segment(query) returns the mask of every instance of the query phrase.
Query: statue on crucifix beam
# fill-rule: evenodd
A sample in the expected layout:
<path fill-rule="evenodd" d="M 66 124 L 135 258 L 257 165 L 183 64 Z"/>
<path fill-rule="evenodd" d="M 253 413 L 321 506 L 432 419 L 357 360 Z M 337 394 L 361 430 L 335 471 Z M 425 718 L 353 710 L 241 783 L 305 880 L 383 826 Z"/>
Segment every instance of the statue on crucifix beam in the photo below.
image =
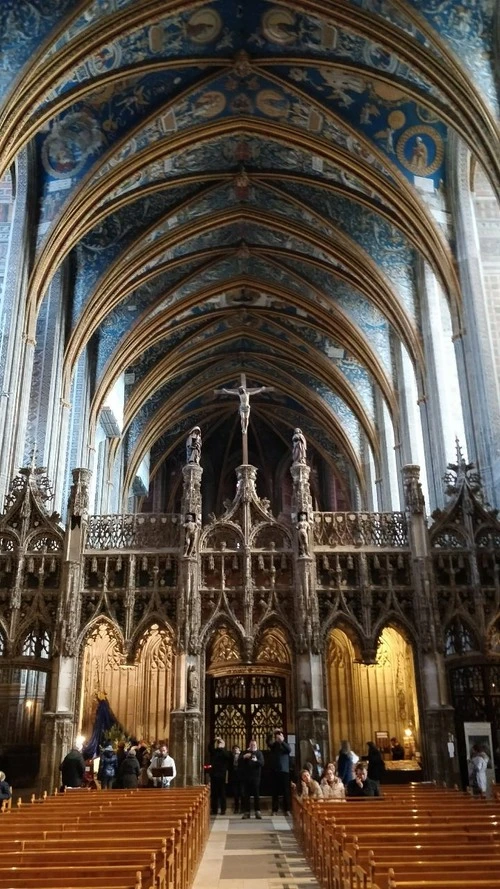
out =
<path fill-rule="evenodd" d="M 240 376 L 240 387 L 233 389 L 223 388 L 219 390 L 214 390 L 214 394 L 237 395 L 240 400 L 239 410 L 241 425 L 243 444 L 243 462 L 248 463 L 248 441 L 247 437 L 250 412 L 250 396 L 265 392 L 274 391 L 274 387 L 269 387 L 263 386 L 249 389 L 246 385 L 246 376 L 243 372 Z"/>

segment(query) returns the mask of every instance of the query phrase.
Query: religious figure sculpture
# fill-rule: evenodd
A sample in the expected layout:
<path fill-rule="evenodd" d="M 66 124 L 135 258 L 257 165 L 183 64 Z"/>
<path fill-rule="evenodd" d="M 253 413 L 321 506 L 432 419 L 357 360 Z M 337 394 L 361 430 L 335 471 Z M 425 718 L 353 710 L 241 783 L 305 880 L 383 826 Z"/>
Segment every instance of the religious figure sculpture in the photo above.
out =
<path fill-rule="evenodd" d="M 187 464 L 200 464 L 202 441 L 200 426 L 194 426 L 189 433 L 186 442 L 186 460 Z"/>
<path fill-rule="evenodd" d="M 301 511 L 298 515 L 296 526 L 297 535 L 298 551 L 299 556 L 309 556 L 309 523 L 307 517 L 307 513 Z"/>
<path fill-rule="evenodd" d="M 293 463 L 299 463 L 306 464 L 307 448 L 307 443 L 305 437 L 300 428 L 295 428 L 292 439 L 292 455 Z"/>
<path fill-rule="evenodd" d="M 184 522 L 185 535 L 184 556 L 190 556 L 193 554 L 195 547 L 198 528 L 196 521 L 196 517 L 194 513 L 187 513 L 185 523 Z"/>
<path fill-rule="evenodd" d="M 197 671 L 195 665 L 190 665 L 188 669 L 187 678 L 187 703 L 189 709 L 194 709 L 198 707 L 199 699 L 199 680 Z"/>
<path fill-rule="evenodd" d="M 220 394 L 235 395 L 239 396 L 240 401 L 239 414 L 240 412 L 241 427 L 243 435 L 247 435 L 250 412 L 250 396 L 258 394 L 267 391 L 274 391 L 274 387 L 266 387 L 264 386 L 251 389 L 247 389 L 246 385 L 242 385 L 235 389 L 230 389 L 224 388 L 220 390 L 215 390 L 215 394 Z"/>

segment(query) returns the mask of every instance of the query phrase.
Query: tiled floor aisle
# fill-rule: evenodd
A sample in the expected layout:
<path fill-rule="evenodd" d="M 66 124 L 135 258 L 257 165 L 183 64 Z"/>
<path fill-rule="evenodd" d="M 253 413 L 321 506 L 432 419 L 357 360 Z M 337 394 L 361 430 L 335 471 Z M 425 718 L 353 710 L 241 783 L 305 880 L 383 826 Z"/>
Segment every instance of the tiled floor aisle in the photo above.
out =
<path fill-rule="evenodd" d="M 291 829 L 291 818 L 263 816 L 262 820 L 242 820 L 240 814 L 214 818 L 207 845 L 192 889 L 320 889 L 303 857 Z"/>

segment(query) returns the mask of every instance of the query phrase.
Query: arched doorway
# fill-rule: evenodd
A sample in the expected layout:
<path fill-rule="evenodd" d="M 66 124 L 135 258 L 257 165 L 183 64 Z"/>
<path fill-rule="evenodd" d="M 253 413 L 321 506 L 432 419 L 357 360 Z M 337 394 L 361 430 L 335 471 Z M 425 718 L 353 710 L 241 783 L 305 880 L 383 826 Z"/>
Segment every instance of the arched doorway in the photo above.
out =
<path fill-rule="evenodd" d="M 339 628 L 333 629 L 330 634 L 327 649 L 327 677 L 332 751 L 338 751 L 342 739 L 348 739 L 356 753 L 361 756 L 366 755 L 366 741 L 381 742 L 384 733 L 388 739 L 395 736 L 405 745 L 405 757 L 410 758 L 419 746 L 419 718 L 412 645 L 399 630 L 393 627 L 385 627 L 379 638 L 375 664 L 366 665 L 360 662 L 352 640 L 346 632 Z"/>
<path fill-rule="evenodd" d="M 138 641 L 133 662 L 127 661 L 123 653 L 122 639 L 116 627 L 109 620 L 102 620 L 96 623 L 87 637 L 82 654 L 83 660 L 80 720 L 80 733 L 88 738 L 91 734 L 98 695 L 106 694 L 112 711 L 128 735 L 149 741 L 168 740 L 170 731 L 170 715 L 173 704 L 175 661 L 172 634 L 168 628 L 155 623 L 145 629 Z"/>
<path fill-rule="evenodd" d="M 250 738 L 255 738 L 266 759 L 261 788 L 263 793 L 269 792 L 266 755 L 268 739 L 276 728 L 282 728 L 287 735 L 295 728 L 290 724 L 292 687 L 290 649 L 286 635 L 280 627 L 269 627 L 262 634 L 257 643 L 254 662 L 250 665 L 242 663 L 241 651 L 235 633 L 225 624 L 216 630 L 207 651 L 207 667 L 206 736 L 210 744 L 216 737 L 222 737 L 228 749 L 235 745 L 245 748 Z"/>

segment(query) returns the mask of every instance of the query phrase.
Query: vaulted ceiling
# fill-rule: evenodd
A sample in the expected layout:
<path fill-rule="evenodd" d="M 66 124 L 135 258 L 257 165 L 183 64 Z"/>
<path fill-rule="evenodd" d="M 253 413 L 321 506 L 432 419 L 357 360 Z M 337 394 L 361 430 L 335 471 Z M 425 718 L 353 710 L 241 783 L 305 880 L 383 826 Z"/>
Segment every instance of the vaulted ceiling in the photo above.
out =
<path fill-rule="evenodd" d="M 456 130 L 478 158 L 495 184 L 500 182 L 498 111 L 492 66 L 493 2 L 440 0 L 289 0 L 282 6 L 266 0 L 203 3 L 174 0 L 5 0 L 0 6 L 0 33 L 7 35 L 0 64 L 0 86 L 5 97 L 0 118 L 0 158 L 4 171 L 27 145 L 35 153 L 39 194 L 37 245 L 30 281 L 27 335 L 36 335 L 38 313 L 54 275 L 66 263 L 71 270 L 73 293 L 64 364 L 65 397 L 70 398 L 72 373 L 89 343 L 97 361 L 91 420 L 94 429 L 108 390 L 120 374 L 127 373 L 124 442 L 129 484 L 144 454 L 151 448 L 153 474 L 196 422 L 214 441 L 235 413 L 235 403 L 213 394 L 215 388 L 234 385 L 243 370 L 250 383 L 275 387 L 253 403 L 252 416 L 288 444 L 291 426 L 302 426 L 314 451 L 340 475 L 353 474 L 363 488 L 362 440 L 370 444 L 376 464 L 380 453 L 376 404 L 384 403 L 397 431 L 399 419 L 393 345 L 400 341 L 414 364 L 419 395 L 427 391 L 416 268 L 421 259 L 433 270 L 449 301 L 454 332 L 461 330 L 462 310 L 452 233 L 446 223 L 448 133 Z"/>

